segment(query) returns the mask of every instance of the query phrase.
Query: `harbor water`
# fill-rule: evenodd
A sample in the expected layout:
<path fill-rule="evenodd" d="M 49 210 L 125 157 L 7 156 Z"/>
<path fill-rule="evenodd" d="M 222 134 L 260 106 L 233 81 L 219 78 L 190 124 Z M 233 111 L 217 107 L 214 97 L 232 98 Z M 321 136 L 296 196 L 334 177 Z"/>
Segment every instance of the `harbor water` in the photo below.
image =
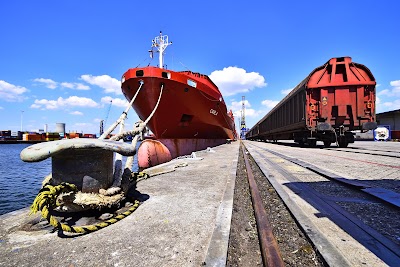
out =
<path fill-rule="evenodd" d="M 46 175 L 51 173 L 51 158 L 37 163 L 29 163 L 23 162 L 20 158 L 20 152 L 25 148 L 29 146 L 28 144 L 1 144 L 0 149 L 0 215 L 22 208 L 27 207 L 31 204 L 41 187 L 41 183 Z"/>
<path fill-rule="evenodd" d="M 30 206 L 40 189 L 45 176 L 51 173 L 51 160 L 50 158 L 40 162 L 32 163 L 23 162 L 20 158 L 20 152 L 25 148 L 29 146 L 29 144 L 0 144 L 0 151 L 0 215 L 23 208 Z M 137 160 L 135 156 L 134 163 L 134 171 L 137 171 Z"/>

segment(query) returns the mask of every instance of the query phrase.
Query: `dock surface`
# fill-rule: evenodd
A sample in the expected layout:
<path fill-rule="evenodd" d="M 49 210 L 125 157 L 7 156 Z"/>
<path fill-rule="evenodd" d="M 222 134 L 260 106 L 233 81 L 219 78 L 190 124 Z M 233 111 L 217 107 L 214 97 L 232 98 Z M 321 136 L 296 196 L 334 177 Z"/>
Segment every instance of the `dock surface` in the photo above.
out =
<path fill-rule="evenodd" d="M 226 266 L 230 231 L 236 227 L 231 224 L 234 192 L 240 141 L 197 152 L 195 158 L 182 158 L 148 169 L 151 178 L 139 181 L 136 188 L 140 196 L 141 206 L 126 218 L 101 230 L 81 236 L 69 237 L 58 234 L 44 219 L 34 231 L 29 228 L 36 216 L 29 216 L 28 208 L 0 216 L 0 266 Z M 347 148 L 323 148 L 321 144 L 316 148 L 301 147 L 291 142 L 269 143 L 243 141 L 249 154 L 257 165 L 264 178 L 270 182 L 301 229 L 312 243 L 314 248 L 329 266 L 397 266 L 400 258 L 398 199 L 400 195 L 399 188 L 399 143 L 358 142 Z M 280 247 L 293 240 L 284 234 L 280 241 Z M 299 247 L 287 253 L 302 252 Z M 259 190 L 269 191 L 268 187 L 260 187 Z M 285 226 L 281 225 L 279 231 L 284 232 Z M 270 211 L 280 214 L 275 208 Z"/>
<path fill-rule="evenodd" d="M 185 158 L 171 161 L 153 169 L 153 173 L 167 172 L 161 175 L 155 175 L 138 183 L 137 190 L 146 198 L 135 212 L 126 218 L 108 227 L 86 235 L 75 237 L 61 237 L 47 228 L 34 231 L 25 231 L 25 227 L 34 216 L 29 216 L 29 209 L 23 209 L 0 216 L 0 266 L 193 266 L 219 266 L 225 264 L 229 237 L 234 187 L 239 147 L 239 141 L 213 148 L 209 151 L 196 152 L 197 159 Z"/>
<path fill-rule="evenodd" d="M 297 221 L 329 266 L 398 266 L 400 261 L 399 222 L 398 202 L 399 198 L 399 151 L 400 143 L 394 142 L 385 143 L 375 142 L 357 142 L 346 148 L 333 147 L 325 148 L 321 145 L 315 148 L 302 147 L 289 141 L 276 143 L 271 143 L 244 141 L 246 147 L 256 163 L 283 200 Z"/>

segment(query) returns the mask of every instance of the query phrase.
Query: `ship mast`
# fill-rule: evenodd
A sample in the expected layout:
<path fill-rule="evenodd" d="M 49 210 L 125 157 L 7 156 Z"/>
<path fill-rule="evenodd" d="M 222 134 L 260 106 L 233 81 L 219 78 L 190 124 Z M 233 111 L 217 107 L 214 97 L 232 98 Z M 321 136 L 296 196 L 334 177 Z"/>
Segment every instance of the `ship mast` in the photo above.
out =
<path fill-rule="evenodd" d="M 241 116 L 240 137 L 241 139 L 245 139 L 245 137 L 247 130 L 245 120 L 245 96 L 242 96 L 242 103 Z"/>
<path fill-rule="evenodd" d="M 152 49 L 155 47 L 159 53 L 159 68 L 163 69 L 163 63 L 164 51 L 166 50 L 167 46 L 172 44 L 172 42 L 168 42 L 168 36 L 166 35 L 162 35 L 162 33 L 160 30 L 160 35 L 154 38 L 154 40 L 152 40 Z M 151 56 L 152 58 L 152 54 L 153 50 L 150 50 Z"/>

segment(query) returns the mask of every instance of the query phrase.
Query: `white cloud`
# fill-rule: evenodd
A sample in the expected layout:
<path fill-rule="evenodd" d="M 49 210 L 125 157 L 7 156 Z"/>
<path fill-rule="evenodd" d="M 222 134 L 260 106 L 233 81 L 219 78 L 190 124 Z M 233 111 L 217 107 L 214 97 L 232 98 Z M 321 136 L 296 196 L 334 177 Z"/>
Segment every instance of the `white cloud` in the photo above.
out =
<path fill-rule="evenodd" d="M 41 108 L 41 104 L 33 104 L 29 107 L 37 109 Z"/>
<path fill-rule="evenodd" d="M 400 80 L 395 80 L 390 82 L 390 84 L 391 88 L 387 89 L 380 90 L 377 94 L 376 99 L 376 105 L 377 113 L 393 110 L 400 109 Z"/>
<path fill-rule="evenodd" d="M 40 108 L 53 110 L 56 109 L 62 109 L 70 107 L 77 107 L 75 106 L 84 107 L 98 107 L 98 104 L 90 98 L 74 96 L 65 99 L 61 97 L 60 97 L 56 100 L 46 100 L 48 99 L 35 100 L 34 104 L 31 105 L 31 108 Z"/>
<path fill-rule="evenodd" d="M 74 84 L 73 83 L 63 82 L 61 84 L 62 87 L 73 89 L 74 88 Z"/>
<path fill-rule="evenodd" d="M 259 118 L 264 115 L 278 103 L 279 103 L 279 101 L 267 100 L 262 101 L 261 103 L 262 105 L 267 107 L 267 109 L 261 109 L 257 110 L 253 108 L 251 108 L 251 104 L 246 99 L 245 101 L 245 117 L 247 122 L 249 122 L 250 121 L 246 118 Z M 237 101 L 232 101 L 231 105 L 229 108 L 233 111 L 235 118 L 241 118 L 242 101 L 236 102 Z"/>
<path fill-rule="evenodd" d="M 245 110 L 245 118 L 250 117 L 257 117 L 261 114 L 262 114 L 263 111 L 256 111 L 255 109 L 247 108 Z M 241 118 L 241 110 L 235 110 L 234 112 L 233 110 L 234 117 L 237 118 Z"/>
<path fill-rule="evenodd" d="M 42 78 L 37 78 L 33 80 L 35 81 L 33 82 L 37 82 L 45 84 L 46 87 L 50 89 L 54 89 L 57 88 L 57 82 L 54 81 L 50 79 Z"/>
<path fill-rule="evenodd" d="M 400 87 L 400 80 L 394 80 L 396 81 L 391 81 L 390 84 L 391 86 L 396 87 Z"/>
<path fill-rule="evenodd" d="M 391 81 L 390 84 L 392 88 L 382 90 L 378 92 L 377 91 L 377 95 L 385 95 L 391 97 L 396 96 L 400 96 L 400 80 L 394 80 L 396 81 Z"/>
<path fill-rule="evenodd" d="M 289 89 L 281 90 L 281 93 L 285 95 L 289 94 L 293 89 L 292 87 L 291 89 Z"/>
<path fill-rule="evenodd" d="M 239 102 L 233 101 L 232 100 L 231 105 L 232 110 L 241 109 L 242 107 L 242 101 L 237 101 Z M 251 107 L 251 105 L 248 100 L 246 100 L 244 101 L 245 107 Z"/>
<path fill-rule="evenodd" d="M 240 93 L 248 92 L 257 87 L 263 87 L 267 85 L 263 76 L 258 73 L 254 72 L 247 72 L 244 69 L 230 66 L 221 70 L 217 70 L 212 72 L 209 76 L 212 81 L 218 86 L 223 96 L 228 96 Z"/>
<path fill-rule="evenodd" d="M 74 111 L 69 113 L 72 115 L 83 115 L 83 113 L 79 111 Z"/>
<path fill-rule="evenodd" d="M 277 103 L 278 105 L 279 101 L 270 100 L 266 99 L 268 100 L 264 100 L 260 103 L 263 105 L 269 108 L 270 109 L 271 109 L 276 106 Z"/>
<path fill-rule="evenodd" d="M 122 94 L 120 81 L 107 75 L 95 76 L 90 75 L 86 74 L 87 75 L 81 75 L 80 79 L 90 84 L 98 86 L 104 89 L 104 93 L 114 93 L 119 95 Z M 63 82 L 59 83 L 51 79 L 41 78 L 37 78 L 32 81 L 44 84 L 47 88 L 54 89 L 60 86 L 66 88 L 77 90 L 90 90 L 89 86 L 82 83 L 68 82 Z"/>
<path fill-rule="evenodd" d="M 0 106 L 0 110 L 3 110 L 4 108 Z"/>
<path fill-rule="evenodd" d="M 34 104 L 31 105 L 31 108 L 40 108 L 44 107 L 46 109 L 56 109 L 60 107 L 61 106 L 57 105 L 58 101 L 56 100 L 50 100 L 42 99 L 40 100 L 35 100 Z M 58 100 L 61 102 L 62 100 L 61 96 Z"/>
<path fill-rule="evenodd" d="M 388 108 L 389 109 L 386 109 L 382 111 L 379 112 L 382 112 L 390 110 L 395 110 L 400 109 L 400 99 L 396 99 L 392 101 L 383 102 L 381 105 Z"/>
<path fill-rule="evenodd" d="M 128 104 L 128 101 L 125 99 L 117 98 L 113 98 L 109 96 L 106 96 L 101 98 L 101 103 L 108 104 L 110 104 L 110 101 L 112 101 L 112 105 L 115 106 L 126 108 Z"/>
<path fill-rule="evenodd" d="M 382 102 L 378 105 L 377 103 L 376 113 L 378 113 L 390 111 L 400 109 L 400 99 L 395 99 L 397 100 L 389 101 L 385 101 L 387 102 L 381 101 Z"/>
<path fill-rule="evenodd" d="M 384 89 L 384 90 L 377 92 L 377 93 L 378 96 L 383 95 L 387 95 L 388 97 L 391 93 L 389 89 Z"/>
<path fill-rule="evenodd" d="M 259 116 L 262 112 L 263 111 L 256 111 L 256 110 L 251 108 L 251 105 L 248 100 L 246 100 L 244 101 L 245 107 L 245 117 L 255 117 Z M 233 112 L 235 118 L 240 118 L 241 116 L 242 105 L 242 101 L 237 101 L 239 102 L 233 101 L 232 101 L 230 106 L 229 107 Z"/>
<path fill-rule="evenodd" d="M 0 100 L 3 100 L 11 102 L 18 101 L 22 101 L 23 99 L 23 94 L 28 91 L 25 87 L 15 85 L 8 83 L 3 80 L 0 80 Z"/>
<path fill-rule="evenodd" d="M 79 83 L 75 83 L 75 89 L 80 90 L 90 90 L 90 87 L 86 85 Z"/>
<path fill-rule="evenodd" d="M 98 86 L 102 88 L 103 88 L 105 93 L 114 93 L 119 95 L 122 94 L 120 81 L 107 75 L 95 76 L 90 75 L 86 74 L 88 75 L 83 75 L 82 74 L 81 79 L 90 84 Z"/>
<path fill-rule="evenodd" d="M 393 102 L 385 102 L 381 104 L 384 106 L 387 107 L 392 107 L 393 106 Z"/>
<path fill-rule="evenodd" d="M 76 83 L 62 82 L 61 85 L 63 87 L 71 89 L 82 90 L 90 90 L 90 87 L 81 83 Z"/>

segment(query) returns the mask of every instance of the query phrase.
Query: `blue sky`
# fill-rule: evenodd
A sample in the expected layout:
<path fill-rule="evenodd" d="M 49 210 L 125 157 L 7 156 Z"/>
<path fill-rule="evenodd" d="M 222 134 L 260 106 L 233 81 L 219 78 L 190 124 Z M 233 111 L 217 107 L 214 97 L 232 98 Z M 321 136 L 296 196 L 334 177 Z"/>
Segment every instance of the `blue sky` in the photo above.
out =
<path fill-rule="evenodd" d="M 148 53 L 153 38 L 162 30 L 173 43 L 166 51 L 165 62 L 168 68 L 174 70 L 191 70 L 209 75 L 220 88 L 228 105 L 236 114 L 236 125 L 240 116 L 241 97 L 246 96 L 246 126 L 251 127 L 317 66 L 322 65 L 332 57 L 351 56 L 354 62 L 364 64 L 371 70 L 377 81 L 377 113 L 400 108 L 400 2 L 395 0 L 383 1 L 366 0 L 362 1 L 208 1 L 20 1 L 0 1 L 0 130 L 18 130 L 22 128 L 29 131 L 41 129 L 47 124 L 49 131 L 55 130 L 55 123 L 65 122 L 67 132 L 99 133 L 99 121 L 107 117 L 107 125 L 116 120 L 124 109 L 126 101 L 120 91 L 120 78 L 127 69 L 140 65 L 145 67 L 150 61 Z M 132 125 L 138 118 L 131 109 L 128 125 Z M 156 65 L 157 59 L 150 63 Z"/>

